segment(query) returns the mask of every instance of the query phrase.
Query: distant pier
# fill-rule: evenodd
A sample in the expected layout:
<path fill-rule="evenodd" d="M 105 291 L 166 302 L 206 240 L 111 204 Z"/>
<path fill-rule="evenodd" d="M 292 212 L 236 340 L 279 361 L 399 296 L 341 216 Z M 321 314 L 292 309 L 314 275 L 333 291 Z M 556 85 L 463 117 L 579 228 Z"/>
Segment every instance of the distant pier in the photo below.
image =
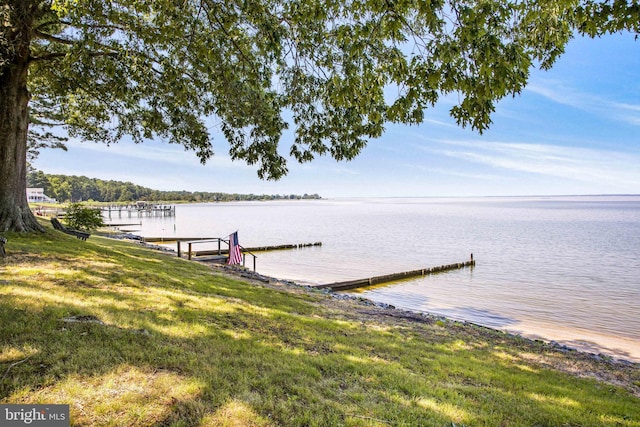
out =
<path fill-rule="evenodd" d="M 134 217 L 141 217 L 145 216 L 149 217 L 153 216 L 170 217 L 175 216 L 175 205 L 157 204 L 139 202 L 135 204 L 125 205 L 118 205 L 102 206 L 99 208 L 104 216 L 110 219 L 113 217 L 121 218 L 124 216 L 129 218 Z"/>
<path fill-rule="evenodd" d="M 335 291 L 342 291 L 355 289 L 395 281 L 415 277 L 423 276 L 441 272 L 475 266 L 475 261 L 472 254 L 471 259 L 465 262 L 439 266 L 435 267 L 414 270 L 362 279 L 324 284 L 314 286 L 314 288 L 328 288 Z"/>

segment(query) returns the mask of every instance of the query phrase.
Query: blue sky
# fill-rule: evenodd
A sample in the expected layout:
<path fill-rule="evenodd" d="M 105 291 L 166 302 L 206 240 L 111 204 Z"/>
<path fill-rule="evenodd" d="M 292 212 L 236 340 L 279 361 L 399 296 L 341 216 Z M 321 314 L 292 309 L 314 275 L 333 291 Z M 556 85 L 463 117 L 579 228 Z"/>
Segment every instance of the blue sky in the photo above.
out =
<path fill-rule="evenodd" d="M 635 41 L 633 35 L 625 34 L 594 39 L 576 38 L 570 42 L 565 53 L 550 71 L 533 70 L 528 87 L 519 95 L 499 102 L 490 129 L 481 135 L 470 129 L 459 128 L 447 113 L 457 98 L 446 98 L 426 113 L 426 121 L 419 126 L 389 125 L 383 137 L 371 141 L 360 156 L 349 162 L 337 162 L 327 156 L 303 165 L 290 161 L 288 176 L 276 182 L 259 180 L 253 167 L 229 159 L 227 142 L 213 129 L 215 155 L 205 166 L 201 165 L 193 153 L 184 151 L 182 147 L 155 141 L 138 145 L 124 142 L 108 147 L 103 144 L 68 141 L 68 151 L 44 150 L 34 164 L 36 168 L 51 174 L 81 175 L 104 179 L 127 181 L 155 189 L 267 194 L 290 194 L 317 193 L 324 197 L 504 196 L 519 195 L 640 194 L 640 40 Z M 281 144 L 284 153 L 288 151 L 290 137 L 286 135 Z"/>

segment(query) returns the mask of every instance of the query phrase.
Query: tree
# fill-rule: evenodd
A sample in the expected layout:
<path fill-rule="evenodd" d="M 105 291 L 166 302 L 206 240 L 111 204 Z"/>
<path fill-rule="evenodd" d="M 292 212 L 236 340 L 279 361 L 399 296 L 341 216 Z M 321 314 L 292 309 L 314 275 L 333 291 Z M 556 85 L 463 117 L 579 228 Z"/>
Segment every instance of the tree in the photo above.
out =
<path fill-rule="evenodd" d="M 30 101 L 29 124 L 27 138 L 27 159 L 28 165 L 34 161 L 38 156 L 41 150 L 45 148 L 55 148 L 67 151 L 65 143 L 68 138 L 55 134 L 49 130 L 52 127 L 59 127 L 64 119 L 61 113 L 56 110 L 58 106 L 43 99 Z"/>
<path fill-rule="evenodd" d="M 90 232 L 104 225 L 101 212 L 99 209 L 89 208 L 84 206 L 80 203 L 72 203 L 66 208 L 65 223 L 71 228 Z"/>
<path fill-rule="evenodd" d="M 283 130 L 293 123 L 296 135 L 288 153 L 302 163 L 327 153 L 339 160 L 355 158 L 370 138 L 379 137 L 387 122 L 421 123 L 424 109 L 436 103 L 441 95 L 456 92 L 461 100 L 450 112 L 460 125 L 483 131 L 489 124 L 495 101 L 522 91 L 532 65 L 550 67 L 575 30 L 591 35 L 620 30 L 638 31 L 638 1 L 540 0 L 507 1 L 503 0 L 186 0 L 176 1 L 126 0 L 0 0 L 0 230 L 30 231 L 40 229 L 28 207 L 25 194 L 27 139 L 30 103 L 53 113 L 44 117 L 64 125 L 69 136 L 112 144 L 129 134 L 136 143 L 156 136 L 194 151 L 203 163 L 214 153 L 205 120 L 215 120 L 229 142 L 231 157 L 257 166 L 260 178 L 277 179 L 287 173 L 286 161 L 278 146 Z"/>
<path fill-rule="evenodd" d="M 27 179 L 27 183 L 28 187 L 42 188 L 46 194 L 50 188 L 50 184 L 49 180 L 45 174 L 41 171 L 34 171 L 29 172 Z"/>

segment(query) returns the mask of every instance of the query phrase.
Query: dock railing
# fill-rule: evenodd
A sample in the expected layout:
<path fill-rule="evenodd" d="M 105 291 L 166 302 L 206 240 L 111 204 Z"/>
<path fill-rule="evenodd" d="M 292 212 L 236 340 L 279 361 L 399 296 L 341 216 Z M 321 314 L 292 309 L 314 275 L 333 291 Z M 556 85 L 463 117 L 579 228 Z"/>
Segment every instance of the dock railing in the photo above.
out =
<path fill-rule="evenodd" d="M 229 253 L 229 250 L 227 249 L 223 251 L 222 246 L 223 241 L 229 247 L 229 240 L 221 238 L 212 238 L 210 239 L 201 240 L 185 241 L 177 240 L 177 256 L 181 257 L 182 254 L 181 249 L 181 243 L 185 243 L 188 245 L 187 252 L 187 258 L 192 261 L 194 252 L 193 245 L 197 244 L 208 243 L 217 243 L 218 247 L 217 251 L 217 255 L 221 257 L 222 256 Z M 253 257 L 253 271 L 256 271 L 256 262 L 257 256 L 245 248 L 241 245 L 239 245 L 241 249 L 242 257 L 242 263 L 243 267 L 246 267 L 246 255 L 249 255 Z"/>

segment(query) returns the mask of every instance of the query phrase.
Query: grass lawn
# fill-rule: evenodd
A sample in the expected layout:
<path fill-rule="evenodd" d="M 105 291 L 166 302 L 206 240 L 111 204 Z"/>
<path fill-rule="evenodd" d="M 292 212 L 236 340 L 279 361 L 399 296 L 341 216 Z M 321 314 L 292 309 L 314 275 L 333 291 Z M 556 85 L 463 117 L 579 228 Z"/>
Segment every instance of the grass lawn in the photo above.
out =
<path fill-rule="evenodd" d="M 640 426 L 640 367 L 572 352 L 558 352 L 549 346 L 471 325 L 378 308 L 358 301 L 337 299 L 322 293 L 279 283 L 263 283 L 239 277 L 130 243 L 93 235 L 85 242 L 55 231 L 43 220 L 47 233 L 25 234 L 6 233 L 8 257 L 0 259 L 0 403 L 69 403 L 72 426 L 149 426 L 153 425 L 260 426 Z"/>

